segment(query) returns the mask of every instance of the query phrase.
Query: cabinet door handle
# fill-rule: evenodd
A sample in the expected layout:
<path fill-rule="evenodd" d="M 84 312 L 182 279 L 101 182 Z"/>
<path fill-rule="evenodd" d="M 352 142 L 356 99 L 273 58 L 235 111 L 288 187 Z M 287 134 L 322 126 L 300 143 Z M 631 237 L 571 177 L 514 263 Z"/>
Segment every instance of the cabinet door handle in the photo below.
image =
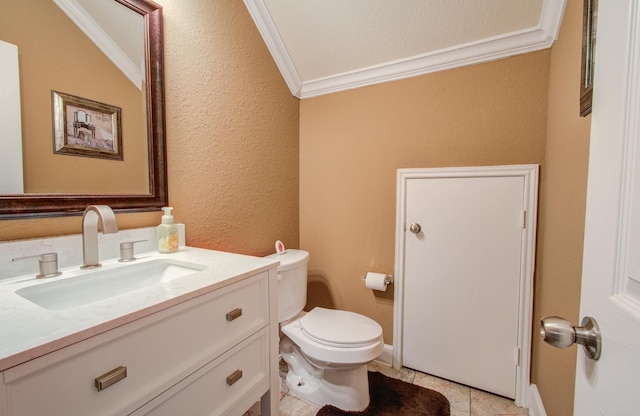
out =
<path fill-rule="evenodd" d="M 226 382 L 228 386 L 232 386 L 234 384 L 242 378 L 243 374 L 242 370 L 236 370 L 226 378 Z"/>
<path fill-rule="evenodd" d="M 96 378 L 95 379 L 95 386 L 98 391 L 104 390 L 105 389 L 123 379 L 127 377 L 127 367 L 123 366 L 120 366 Z"/>
<path fill-rule="evenodd" d="M 241 308 L 237 308 L 227 313 L 226 316 L 227 321 L 232 321 L 242 316 L 242 310 Z"/>

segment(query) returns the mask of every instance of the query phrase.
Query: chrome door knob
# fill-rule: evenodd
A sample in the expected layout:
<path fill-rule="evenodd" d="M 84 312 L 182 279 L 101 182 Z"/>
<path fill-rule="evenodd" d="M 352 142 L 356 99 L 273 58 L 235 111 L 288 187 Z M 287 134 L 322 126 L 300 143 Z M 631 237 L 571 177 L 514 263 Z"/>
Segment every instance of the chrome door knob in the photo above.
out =
<path fill-rule="evenodd" d="M 418 234 L 421 230 L 421 226 L 417 223 L 412 223 L 409 228 L 409 231 L 415 234 Z"/>
<path fill-rule="evenodd" d="M 563 348 L 567 348 L 575 343 L 583 346 L 586 356 L 593 360 L 598 360 L 601 354 L 602 347 L 601 334 L 596 320 L 591 317 L 584 317 L 580 326 L 574 326 L 568 321 L 563 318 L 555 316 L 542 318 L 540 326 L 540 334 L 543 340 L 554 347 Z"/>

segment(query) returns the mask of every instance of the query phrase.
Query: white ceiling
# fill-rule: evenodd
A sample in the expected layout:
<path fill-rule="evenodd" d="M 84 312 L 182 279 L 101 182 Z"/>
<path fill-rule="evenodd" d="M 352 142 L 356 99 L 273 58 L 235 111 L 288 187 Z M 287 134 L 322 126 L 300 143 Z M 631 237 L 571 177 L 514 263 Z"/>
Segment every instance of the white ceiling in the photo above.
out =
<path fill-rule="evenodd" d="M 506 57 L 551 47 L 557 36 L 566 0 L 243 0 L 293 95 L 305 98 L 358 87 Z"/>

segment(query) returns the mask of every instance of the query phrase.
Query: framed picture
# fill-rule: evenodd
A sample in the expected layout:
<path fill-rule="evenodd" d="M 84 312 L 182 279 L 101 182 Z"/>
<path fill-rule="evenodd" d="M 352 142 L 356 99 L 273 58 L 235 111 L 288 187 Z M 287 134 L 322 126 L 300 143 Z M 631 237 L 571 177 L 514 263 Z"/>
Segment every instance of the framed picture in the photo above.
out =
<path fill-rule="evenodd" d="M 594 69 L 594 56 L 596 37 L 597 6 L 598 0 L 584 0 L 583 7 L 582 51 L 581 76 L 580 99 L 580 116 L 584 117 L 590 113 L 592 109 L 592 100 Z"/>
<path fill-rule="evenodd" d="M 122 134 L 121 127 L 121 108 L 52 90 L 53 131 L 54 141 L 54 153 L 59 154 L 111 159 L 118 160 L 123 160 Z"/>

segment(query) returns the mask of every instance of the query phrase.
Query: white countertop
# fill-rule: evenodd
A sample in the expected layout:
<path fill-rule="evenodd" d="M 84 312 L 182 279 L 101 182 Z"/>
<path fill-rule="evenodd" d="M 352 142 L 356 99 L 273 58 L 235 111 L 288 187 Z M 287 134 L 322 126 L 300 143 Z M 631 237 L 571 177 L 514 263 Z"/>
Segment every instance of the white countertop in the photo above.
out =
<path fill-rule="evenodd" d="M 178 252 L 170 254 L 146 253 L 136 253 L 137 260 L 131 263 L 119 263 L 115 260 L 103 261 L 100 270 L 109 270 L 155 259 L 169 259 L 207 265 L 208 269 L 193 274 L 84 305 L 62 310 L 47 310 L 16 294 L 16 290 L 26 287 L 90 273 L 93 270 L 81 270 L 78 266 L 62 269 L 62 276 L 45 279 L 37 279 L 32 275 L 0 280 L 0 371 L 88 338 L 211 291 L 228 285 L 251 275 L 276 267 L 279 262 L 271 259 L 186 247 L 181 247 Z"/>

